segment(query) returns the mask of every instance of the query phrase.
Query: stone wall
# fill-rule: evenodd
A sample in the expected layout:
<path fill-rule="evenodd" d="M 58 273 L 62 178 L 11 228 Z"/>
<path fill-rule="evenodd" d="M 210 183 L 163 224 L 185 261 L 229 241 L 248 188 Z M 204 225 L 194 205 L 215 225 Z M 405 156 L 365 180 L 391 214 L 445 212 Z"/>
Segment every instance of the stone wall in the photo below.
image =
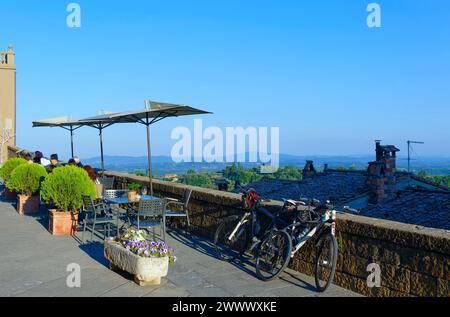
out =
<path fill-rule="evenodd" d="M 367 296 L 450 296 L 450 235 L 449 231 L 415 227 L 417 226 L 346 214 L 338 215 L 337 226 L 337 237 L 339 248 L 339 253 L 335 284 Z M 193 191 L 192 198 L 189 208 L 192 225 L 196 234 L 211 238 L 218 223 L 227 215 L 242 213 L 240 195 L 195 187 L 191 187 Z M 310 243 L 304 246 L 292 261 L 290 267 L 305 274 L 313 275 L 315 253 L 314 245 Z M 186 185 L 153 180 L 155 195 L 180 198 Z M 368 288 L 366 281 L 370 273 L 365 270 L 370 263 L 377 263 L 381 268 L 381 288 Z M 119 187 L 125 188 L 127 183 L 134 182 L 148 184 L 148 178 L 112 172 L 105 172 L 110 176 L 114 176 Z M 280 205 L 279 201 L 271 204 Z"/>

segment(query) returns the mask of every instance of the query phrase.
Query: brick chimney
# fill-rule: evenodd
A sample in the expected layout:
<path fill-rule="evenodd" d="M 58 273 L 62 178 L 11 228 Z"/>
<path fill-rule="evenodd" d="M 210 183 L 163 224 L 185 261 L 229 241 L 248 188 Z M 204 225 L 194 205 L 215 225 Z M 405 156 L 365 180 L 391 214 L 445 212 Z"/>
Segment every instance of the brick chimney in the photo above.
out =
<path fill-rule="evenodd" d="M 376 161 L 369 163 L 366 182 L 370 189 L 369 198 L 369 203 L 373 204 L 377 204 L 394 196 L 396 192 L 396 153 L 400 150 L 392 145 L 381 145 L 381 141 L 376 140 Z"/>
<path fill-rule="evenodd" d="M 306 162 L 305 166 L 302 171 L 303 179 L 306 179 L 313 178 L 317 173 L 313 164 L 313 161 L 309 160 L 307 161 Z"/>

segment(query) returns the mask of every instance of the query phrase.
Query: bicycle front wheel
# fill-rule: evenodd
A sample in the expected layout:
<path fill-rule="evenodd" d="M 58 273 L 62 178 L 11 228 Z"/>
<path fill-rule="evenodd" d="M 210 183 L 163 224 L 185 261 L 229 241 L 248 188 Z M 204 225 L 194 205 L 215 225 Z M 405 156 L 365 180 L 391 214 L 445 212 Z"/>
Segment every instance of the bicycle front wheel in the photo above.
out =
<path fill-rule="evenodd" d="M 315 281 L 318 292 L 325 292 L 329 287 L 333 281 L 336 269 L 337 259 L 337 242 L 335 236 L 330 233 L 328 233 L 321 238 L 318 244 L 317 255 L 315 269 Z"/>
<path fill-rule="evenodd" d="M 214 244 L 217 255 L 219 259 L 226 261 L 231 261 L 243 255 L 247 248 L 249 239 L 248 228 L 247 224 L 243 224 L 239 225 L 241 219 L 237 216 L 233 216 L 227 218 L 220 224 L 215 233 L 214 238 Z"/>
<path fill-rule="evenodd" d="M 288 265 L 291 257 L 292 247 L 292 241 L 290 235 L 284 231 L 277 231 L 270 232 L 261 243 L 256 258 L 256 273 L 259 278 L 264 281 L 269 281 L 274 279 L 282 273 Z"/>

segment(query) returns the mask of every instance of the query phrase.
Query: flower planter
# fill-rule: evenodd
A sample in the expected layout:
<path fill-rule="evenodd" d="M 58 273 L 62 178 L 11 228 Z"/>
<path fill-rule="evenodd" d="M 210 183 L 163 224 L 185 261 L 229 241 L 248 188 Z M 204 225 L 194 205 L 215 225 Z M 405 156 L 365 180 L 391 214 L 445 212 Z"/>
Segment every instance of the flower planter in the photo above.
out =
<path fill-rule="evenodd" d="M 138 256 L 112 240 L 108 240 L 105 242 L 104 255 L 109 262 L 112 270 L 120 269 L 134 275 L 134 279 L 137 284 L 141 286 L 154 285 L 160 285 L 162 277 L 168 276 L 169 257 L 155 258 L 146 258 Z"/>
<path fill-rule="evenodd" d="M 128 198 L 128 201 L 136 201 L 137 199 L 137 191 L 131 190 L 130 191 L 129 190 L 127 194 Z"/>
<path fill-rule="evenodd" d="M 49 210 L 49 227 L 48 229 L 51 234 L 57 236 L 74 236 L 77 230 L 78 218 L 78 212 L 60 212 L 56 210 Z"/>
<path fill-rule="evenodd" d="M 40 198 L 41 197 L 37 196 L 18 195 L 17 198 L 17 210 L 20 215 L 34 215 L 38 213 L 39 213 L 40 202 Z"/>
<path fill-rule="evenodd" d="M 12 191 L 11 191 L 5 186 L 4 194 L 5 198 L 5 199 L 9 201 L 16 200 L 18 199 L 18 196 L 16 192 Z"/>

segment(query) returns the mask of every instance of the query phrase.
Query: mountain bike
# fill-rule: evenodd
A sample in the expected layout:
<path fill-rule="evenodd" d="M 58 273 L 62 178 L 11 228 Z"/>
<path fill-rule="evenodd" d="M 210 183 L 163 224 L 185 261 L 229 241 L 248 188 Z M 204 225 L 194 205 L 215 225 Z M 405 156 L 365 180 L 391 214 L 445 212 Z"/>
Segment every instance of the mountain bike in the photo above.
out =
<path fill-rule="evenodd" d="M 291 255 L 292 247 L 291 237 L 287 232 L 279 229 L 289 225 L 278 216 L 285 208 L 279 208 L 275 215 L 260 205 L 263 201 L 254 189 L 242 191 L 242 206 L 246 211 L 243 216 L 231 216 L 223 220 L 216 230 L 214 237 L 214 244 L 218 257 L 225 261 L 232 261 L 240 257 L 247 251 L 256 255 L 260 247 L 261 241 L 269 239 L 274 247 L 271 262 L 272 267 L 271 269 L 270 280 L 276 277 L 287 267 Z"/>
<path fill-rule="evenodd" d="M 312 237 L 316 237 L 315 245 L 316 249 L 315 271 L 314 271 L 316 287 L 319 292 L 324 292 L 331 284 L 334 278 L 336 268 L 338 247 L 335 235 L 336 221 L 336 212 L 330 203 L 323 204 L 316 200 L 303 199 L 299 201 L 285 200 L 285 206 L 290 206 L 295 208 L 294 214 L 291 221 L 282 231 L 287 233 L 290 237 L 293 245 L 290 256 L 291 259 Z M 269 235 L 260 243 L 256 258 L 256 269 L 258 276 L 264 280 L 272 279 L 273 256 L 277 251 L 277 238 Z M 285 263 L 286 268 L 288 264 Z"/>

